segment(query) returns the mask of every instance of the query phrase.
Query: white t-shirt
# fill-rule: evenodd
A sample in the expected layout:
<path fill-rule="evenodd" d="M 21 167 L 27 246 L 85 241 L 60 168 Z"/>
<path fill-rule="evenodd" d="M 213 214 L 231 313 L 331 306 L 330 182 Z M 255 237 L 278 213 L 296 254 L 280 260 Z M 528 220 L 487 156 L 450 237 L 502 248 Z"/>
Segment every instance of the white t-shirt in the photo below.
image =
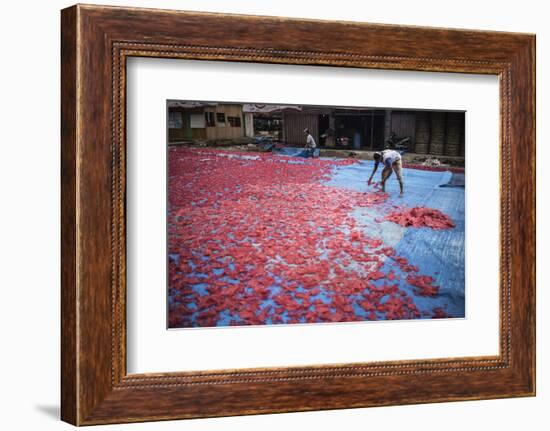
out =
<path fill-rule="evenodd" d="M 306 146 L 310 148 L 314 148 L 316 147 L 316 143 L 312 135 L 310 134 L 308 134 L 306 141 Z"/>
<path fill-rule="evenodd" d="M 399 160 L 401 160 L 401 154 L 398 152 L 394 150 L 389 149 L 387 150 L 383 150 L 381 153 L 382 157 L 382 161 L 385 166 L 390 165 Z"/>

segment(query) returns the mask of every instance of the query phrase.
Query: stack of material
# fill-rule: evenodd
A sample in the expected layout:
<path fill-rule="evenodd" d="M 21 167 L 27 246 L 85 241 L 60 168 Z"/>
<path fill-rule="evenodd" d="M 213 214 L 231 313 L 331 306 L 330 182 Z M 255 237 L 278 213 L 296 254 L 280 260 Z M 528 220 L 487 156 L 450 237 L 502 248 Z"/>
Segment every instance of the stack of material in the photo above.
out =
<path fill-rule="evenodd" d="M 421 111 L 416 113 L 416 125 L 415 148 L 415 152 L 419 154 L 424 154 L 428 153 L 429 149 L 430 137 L 430 114 L 427 112 Z"/>
<path fill-rule="evenodd" d="M 460 143 L 462 124 L 462 118 L 463 114 L 459 112 L 449 112 L 446 116 L 446 136 L 445 155 L 450 156 L 458 156 L 460 152 Z"/>
<path fill-rule="evenodd" d="M 421 164 L 424 166 L 433 167 L 437 167 L 441 166 L 441 162 L 436 158 L 430 158 L 432 157 L 428 158 Z"/>
<path fill-rule="evenodd" d="M 436 155 L 444 155 L 445 139 L 445 112 L 431 112 L 431 134 L 430 149 L 430 153 Z"/>

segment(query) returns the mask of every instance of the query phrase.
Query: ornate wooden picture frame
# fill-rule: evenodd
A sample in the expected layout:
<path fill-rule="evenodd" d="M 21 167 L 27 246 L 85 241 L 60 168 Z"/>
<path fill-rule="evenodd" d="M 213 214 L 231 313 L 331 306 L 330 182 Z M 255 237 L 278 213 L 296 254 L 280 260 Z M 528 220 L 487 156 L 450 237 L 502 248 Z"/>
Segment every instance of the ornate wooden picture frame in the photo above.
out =
<path fill-rule="evenodd" d="M 535 395 L 535 35 L 341 22 L 79 5 L 62 10 L 61 46 L 62 52 L 62 203 L 62 387 L 61 414 L 63 421 L 80 425 L 360 407 L 525 396 Z M 302 65 L 323 65 L 378 69 L 453 72 L 498 75 L 500 84 L 501 211 L 500 222 L 500 355 L 494 356 L 237 370 L 143 374 L 126 374 L 126 273 L 125 248 L 126 60 L 133 56 Z"/>

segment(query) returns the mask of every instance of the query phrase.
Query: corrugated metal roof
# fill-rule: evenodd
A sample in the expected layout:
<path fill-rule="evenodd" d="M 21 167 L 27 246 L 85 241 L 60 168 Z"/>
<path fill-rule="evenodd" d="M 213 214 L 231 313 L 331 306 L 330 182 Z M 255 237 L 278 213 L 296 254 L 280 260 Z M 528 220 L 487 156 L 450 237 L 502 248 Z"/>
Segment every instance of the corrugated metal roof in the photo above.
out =
<path fill-rule="evenodd" d="M 170 108 L 174 107 L 189 108 L 195 108 L 207 106 L 217 106 L 218 104 L 219 103 L 207 102 L 202 102 L 180 101 L 176 101 L 172 100 L 174 101 L 168 101 L 168 107 Z"/>
<path fill-rule="evenodd" d="M 286 105 L 264 104 L 243 104 L 243 112 L 252 113 L 270 113 L 279 111 L 288 110 L 301 111 L 303 107 L 295 105 Z"/>

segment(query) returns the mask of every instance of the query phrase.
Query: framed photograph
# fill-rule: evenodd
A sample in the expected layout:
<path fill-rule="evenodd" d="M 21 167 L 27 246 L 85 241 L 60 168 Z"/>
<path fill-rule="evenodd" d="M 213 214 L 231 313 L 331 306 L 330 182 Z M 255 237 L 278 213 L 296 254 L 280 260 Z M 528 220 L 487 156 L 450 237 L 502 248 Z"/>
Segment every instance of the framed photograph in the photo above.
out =
<path fill-rule="evenodd" d="M 83 425 L 528 396 L 535 395 L 535 35 L 96 6 L 79 4 L 62 11 L 62 347 L 62 420 Z"/>

